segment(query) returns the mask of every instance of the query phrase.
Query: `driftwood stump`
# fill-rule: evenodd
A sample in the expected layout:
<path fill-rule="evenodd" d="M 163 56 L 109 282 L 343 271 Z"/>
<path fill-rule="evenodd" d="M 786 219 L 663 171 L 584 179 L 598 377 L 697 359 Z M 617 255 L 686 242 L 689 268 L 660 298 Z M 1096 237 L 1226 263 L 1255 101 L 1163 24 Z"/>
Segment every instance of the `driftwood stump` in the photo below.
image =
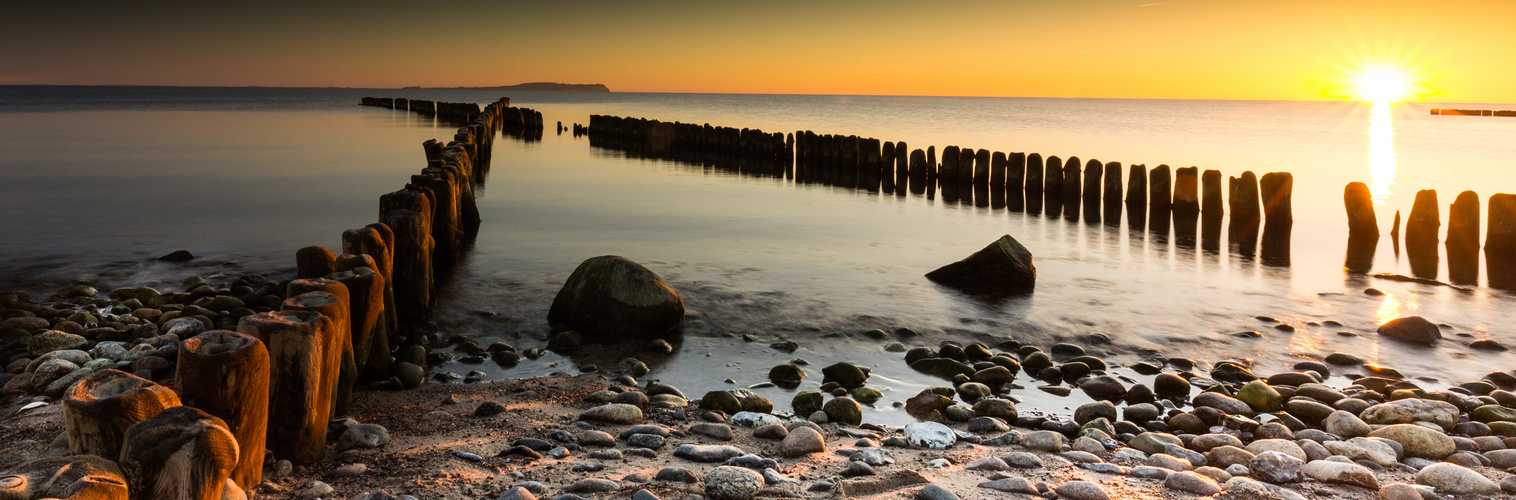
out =
<path fill-rule="evenodd" d="M 357 373 L 360 379 L 373 380 L 378 374 L 370 365 L 370 361 L 377 356 L 389 356 L 387 341 L 375 337 L 383 337 L 384 330 L 381 318 L 384 306 L 384 278 L 366 266 L 346 271 L 334 273 L 328 277 L 339 281 L 346 287 L 349 295 L 350 342 Z M 375 353 L 373 349 L 375 344 L 379 344 L 381 352 Z"/>
<path fill-rule="evenodd" d="M 119 370 L 109 369 L 96 372 L 69 388 L 63 399 L 65 424 L 71 454 L 90 454 L 106 457 L 118 457 L 127 429 L 133 424 L 151 417 L 164 410 L 182 404 L 173 390 L 150 381 Z"/>
<path fill-rule="evenodd" d="M 331 410 L 330 398 L 337 372 L 336 357 L 327 354 L 335 349 L 335 323 L 320 313 L 309 311 L 276 311 L 246 316 L 239 321 L 238 332 L 258 338 L 267 347 L 270 359 L 269 412 L 266 444 L 275 456 L 302 465 L 316 464 L 324 457 L 327 427 Z"/>
<path fill-rule="evenodd" d="M 290 295 L 281 305 L 281 310 L 305 310 L 320 313 L 333 322 L 332 338 L 326 341 L 332 350 L 326 353 L 337 368 L 336 376 L 331 382 L 333 415 L 344 415 L 350 406 L 351 390 L 357 375 L 356 364 L 350 336 L 350 300 L 346 286 L 335 280 L 323 278 L 319 279 L 292 281 L 289 287 Z"/>
<path fill-rule="evenodd" d="M 220 419 L 236 438 L 240 452 L 237 466 L 230 476 L 242 489 L 250 489 L 260 484 L 268 418 L 270 369 L 269 353 L 263 343 L 254 337 L 227 330 L 212 330 L 183 341 L 179 350 L 176 375 L 176 385 L 184 405 L 197 408 Z"/>
<path fill-rule="evenodd" d="M 332 251 L 320 246 L 307 246 L 296 251 L 297 279 L 314 278 L 324 276 L 334 271 L 336 256 Z"/>
<path fill-rule="evenodd" d="M 0 473 L 0 498 L 11 500 L 71 499 L 76 500 L 127 500 L 129 496 L 127 485 L 118 466 L 110 460 L 91 454 L 46 458 L 25 463 L 15 468 Z"/>
<path fill-rule="evenodd" d="M 238 442 L 222 420 L 192 407 L 181 406 L 168 409 L 129 428 L 119 461 L 133 500 L 220 500 L 228 479 L 239 462 Z M 261 466 L 261 455 L 257 465 Z"/>

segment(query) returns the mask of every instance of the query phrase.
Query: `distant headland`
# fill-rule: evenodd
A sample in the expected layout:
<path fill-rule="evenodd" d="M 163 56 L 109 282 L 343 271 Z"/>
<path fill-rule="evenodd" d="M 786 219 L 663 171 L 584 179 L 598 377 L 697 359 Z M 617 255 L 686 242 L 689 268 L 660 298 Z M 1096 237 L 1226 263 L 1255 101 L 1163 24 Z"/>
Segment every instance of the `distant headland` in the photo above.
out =
<path fill-rule="evenodd" d="M 610 92 L 609 88 L 602 84 L 574 84 L 547 82 L 532 82 L 514 85 L 477 87 L 451 87 L 446 89 L 469 90 L 494 90 L 517 91 L 554 91 L 577 92 Z M 412 87 L 404 87 L 404 89 L 423 89 L 423 87 L 414 86 Z M 432 89 L 436 89 L 441 87 L 426 87 Z"/>

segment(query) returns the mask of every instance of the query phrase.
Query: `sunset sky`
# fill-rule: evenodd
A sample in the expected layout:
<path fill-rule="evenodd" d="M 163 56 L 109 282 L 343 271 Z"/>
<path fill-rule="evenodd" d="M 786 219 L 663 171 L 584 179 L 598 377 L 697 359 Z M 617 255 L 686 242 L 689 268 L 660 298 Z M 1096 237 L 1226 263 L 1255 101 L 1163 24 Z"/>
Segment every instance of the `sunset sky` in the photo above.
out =
<path fill-rule="evenodd" d="M 1312 100 L 1346 95 L 1353 72 L 1368 64 L 1391 65 L 1409 73 L 1426 100 L 1439 102 L 1516 103 L 1516 28 L 1516 1 L 1300 0 L 1030 0 L 967 2 L 775 2 L 753 3 L 681 1 L 507 2 L 438 2 L 422 7 L 405 2 L 357 2 L 335 5 L 200 2 L 138 6 L 133 3 L 17 2 L 7 6 L 0 31 L 0 84 L 91 84 L 392 87 L 409 86 L 485 86 L 537 81 L 605 84 L 615 91 Z"/>

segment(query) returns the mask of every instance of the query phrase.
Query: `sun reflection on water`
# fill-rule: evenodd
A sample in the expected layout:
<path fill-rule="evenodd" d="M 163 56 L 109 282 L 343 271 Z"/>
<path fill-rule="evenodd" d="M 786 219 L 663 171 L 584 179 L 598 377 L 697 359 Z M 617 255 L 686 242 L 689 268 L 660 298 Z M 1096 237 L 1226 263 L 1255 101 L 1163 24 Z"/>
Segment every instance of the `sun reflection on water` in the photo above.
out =
<path fill-rule="evenodd" d="M 1394 183 L 1396 172 L 1396 156 L 1394 144 L 1394 128 L 1392 122 L 1389 102 L 1373 102 L 1368 133 L 1370 141 L 1369 161 L 1370 181 L 1369 185 L 1374 205 L 1383 206 L 1387 197 L 1394 193 L 1389 189 Z"/>

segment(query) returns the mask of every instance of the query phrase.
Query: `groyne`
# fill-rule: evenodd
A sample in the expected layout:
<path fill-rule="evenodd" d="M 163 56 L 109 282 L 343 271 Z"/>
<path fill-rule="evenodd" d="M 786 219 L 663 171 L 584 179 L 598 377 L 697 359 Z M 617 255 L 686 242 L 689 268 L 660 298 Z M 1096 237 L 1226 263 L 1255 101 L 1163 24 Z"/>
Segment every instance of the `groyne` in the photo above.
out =
<path fill-rule="evenodd" d="M 1259 177 L 1249 171 L 1230 178 L 1226 192 L 1221 191 L 1221 171 L 1185 167 L 1131 165 L 1123 169 L 1122 163 L 1020 152 L 1002 152 L 949 145 L 939 155 L 935 147 L 911 149 L 907 143 L 853 135 L 821 134 L 806 130 L 783 134 L 753 129 L 659 121 L 654 119 L 593 115 L 589 127 L 574 126 L 574 135 L 588 135 L 592 146 L 620 151 L 631 157 L 669 160 L 730 170 L 747 175 L 791 179 L 798 183 L 813 183 L 901 196 L 922 195 L 941 201 L 1119 227 L 1125 210 L 1129 229 L 1149 232 L 1158 240 L 1167 241 L 1171 228 L 1177 245 L 1219 252 L 1223 222 L 1230 211 L 1226 240 L 1234 252 L 1273 265 L 1288 265 L 1292 212 L 1293 176 L 1280 171 Z"/>
<path fill-rule="evenodd" d="M 1452 109 L 1434 108 L 1430 110 L 1430 115 L 1455 116 L 1484 116 L 1507 117 L 1516 117 L 1516 110 L 1500 110 L 1478 109 Z"/>
<path fill-rule="evenodd" d="M 1478 285 L 1481 219 L 1479 195 L 1473 190 L 1462 191 L 1448 207 L 1445 240 L 1440 238 L 1443 224 L 1437 190 L 1419 190 L 1404 225 L 1404 248 L 1414 279 L 1436 281 L 1440 275 L 1442 254 L 1447 256 L 1448 281 L 1455 286 Z M 1485 267 L 1491 287 L 1508 290 L 1516 289 L 1516 195 L 1499 193 L 1488 198 L 1487 225 L 1484 240 Z M 1369 188 L 1363 182 L 1352 182 L 1344 187 L 1344 203 L 1349 223 L 1349 242 L 1343 268 L 1350 273 L 1364 274 L 1370 272 L 1380 235 Z M 1401 251 L 1401 220 L 1398 210 L 1389 230 L 1396 255 Z"/>

